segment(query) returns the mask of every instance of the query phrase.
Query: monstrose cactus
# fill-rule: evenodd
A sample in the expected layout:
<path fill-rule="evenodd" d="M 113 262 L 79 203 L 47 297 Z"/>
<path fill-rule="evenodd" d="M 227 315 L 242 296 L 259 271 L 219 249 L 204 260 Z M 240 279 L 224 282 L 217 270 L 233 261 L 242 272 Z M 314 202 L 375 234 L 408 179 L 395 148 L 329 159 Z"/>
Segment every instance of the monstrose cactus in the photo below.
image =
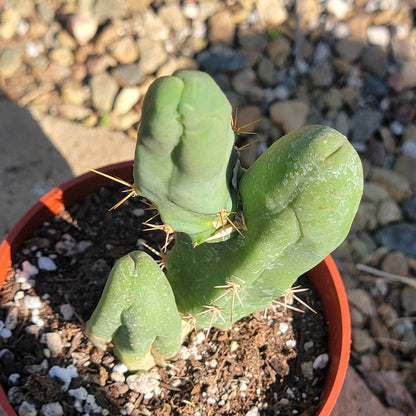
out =
<path fill-rule="evenodd" d="M 209 75 L 196 71 L 177 71 L 173 76 L 160 78 L 152 84 L 145 98 L 134 163 L 134 183 L 130 193 L 145 197 L 158 209 L 163 225 L 159 227 L 169 234 L 175 232 L 177 236 L 173 247 L 166 255 L 166 275 L 149 255 L 142 251 L 135 251 L 120 259 L 112 269 L 101 299 L 87 325 L 87 332 L 94 344 L 103 349 L 112 342 L 116 354 L 132 370 L 149 369 L 176 354 L 191 321 L 198 328 L 226 327 L 250 313 L 264 308 L 290 288 L 298 277 L 320 262 L 346 238 L 359 204 L 363 186 L 362 166 L 358 155 L 345 137 L 329 127 L 317 125 L 300 128 L 279 139 L 247 170 L 240 168 L 232 123 L 232 110 L 227 98 Z"/>

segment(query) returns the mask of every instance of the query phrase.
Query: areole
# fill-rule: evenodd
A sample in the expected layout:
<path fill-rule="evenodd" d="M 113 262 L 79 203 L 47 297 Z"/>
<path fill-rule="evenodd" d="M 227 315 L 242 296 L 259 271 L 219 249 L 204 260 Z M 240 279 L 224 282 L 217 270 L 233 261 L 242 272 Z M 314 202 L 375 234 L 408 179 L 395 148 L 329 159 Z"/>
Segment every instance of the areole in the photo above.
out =
<path fill-rule="evenodd" d="M 330 358 L 326 379 L 321 399 L 321 406 L 317 416 L 326 416 L 330 414 L 335 404 L 341 390 L 348 366 L 350 351 L 350 340 L 351 336 L 349 306 L 342 280 L 332 257 L 329 256 L 307 273 L 309 279 L 318 292 L 324 307 L 325 317 L 328 323 L 329 339 L 328 349 Z M 0 284 L 2 285 L 12 264 L 11 262 L 14 254 L 33 231 L 40 227 L 44 222 L 88 193 L 96 191 L 100 187 L 109 184 L 110 180 L 104 177 L 89 172 L 81 176 L 72 179 L 53 189 L 41 198 L 20 220 L 13 228 L 0 247 Z M 112 176 L 118 177 L 128 182 L 132 183 L 132 170 L 133 162 L 129 161 L 104 167 L 100 171 Z M 0 386 L 0 407 L 7 416 L 17 416 L 9 402 L 4 391 Z"/>

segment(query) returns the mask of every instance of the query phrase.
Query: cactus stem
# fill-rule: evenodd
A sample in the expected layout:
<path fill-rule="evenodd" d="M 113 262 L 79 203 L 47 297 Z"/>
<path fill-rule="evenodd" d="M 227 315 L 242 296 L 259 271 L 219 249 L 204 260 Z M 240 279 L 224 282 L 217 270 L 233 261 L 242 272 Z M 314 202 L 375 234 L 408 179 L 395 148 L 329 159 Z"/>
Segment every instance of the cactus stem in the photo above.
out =
<path fill-rule="evenodd" d="M 284 311 L 286 308 L 299 312 L 304 313 L 304 311 L 300 309 L 293 306 L 293 300 L 295 299 L 301 304 L 314 313 L 317 314 L 317 312 L 305 302 L 294 293 L 298 293 L 308 291 L 308 289 L 306 288 L 302 288 L 299 286 L 295 286 L 297 287 L 290 288 L 285 290 L 284 295 L 284 302 L 281 302 L 276 300 L 271 303 L 273 303 L 284 307 Z"/>
<path fill-rule="evenodd" d="M 159 225 L 151 224 L 146 221 L 146 222 L 143 223 L 150 228 L 147 228 L 142 231 L 162 230 L 166 234 L 165 241 L 165 242 L 163 246 L 162 246 L 161 250 L 166 253 L 168 245 L 169 245 L 173 238 L 174 231 L 170 225 L 168 224 L 161 224 Z"/>
<path fill-rule="evenodd" d="M 233 117 L 232 118 L 232 130 L 237 134 L 246 135 L 255 134 L 257 133 L 246 131 L 244 131 L 244 129 L 260 122 L 262 120 L 260 119 L 253 121 L 245 124 L 239 127 L 237 127 L 238 121 L 237 123 L 238 115 L 238 109 L 236 109 Z"/>
<path fill-rule="evenodd" d="M 216 305 L 210 304 L 212 305 L 203 305 L 203 307 L 207 309 L 206 310 L 195 315 L 204 315 L 211 314 L 211 316 L 209 324 L 207 330 L 206 338 L 208 338 L 211 329 L 213 325 L 217 320 L 218 316 L 224 323 L 225 324 L 226 323 L 224 318 L 222 315 L 223 308 L 220 307 Z"/>
<path fill-rule="evenodd" d="M 137 196 L 137 193 L 135 189 L 134 190 L 134 185 L 127 182 L 117 177 L 112 176 L 99 171 L 94 169 L 88 169 L 91 171 L 97 174 L 112 180 L 115 182 L 119 183 L 128 187 L 130 189 L 128 189 L 123 192 L 129 192 L 128 194 L 113 206 L 109 209 L 109 211 L 113 210 L 117 208 L 127 200 L 131 197 L 136 196 Z"/>
<path fill-rule="evenodd" d="M 160 258 L 157 260 L 155 260 L 156 264 L 160 267 L 162 271 L 166 268 L 166 255 L 162 252 L 158 251 L 143 241 L 142 240 L 141 244 L 150 251 L 154 254 Z"/>
<path fill-rule="evenodd" d="M 231 292 L 231 302 L 230 321 L 232 324 L 233 318 L 233 314 L 235 303 L 235 297 L 237 297 L 237 299 L 240 305 L 244 308 L 244 305 L 240 297 L 238 291 L 242 291 L 247 294 L 238 283 L 233 282 L 229 280 L 227 280 L 225 285 L 214 286 L 214 288 L 222 288 L 226 290 L 218 297 L 214 300 L 212 301 L 214 302 L 218 301 L 220 299 L 225 296 L 230 292 Z"/>

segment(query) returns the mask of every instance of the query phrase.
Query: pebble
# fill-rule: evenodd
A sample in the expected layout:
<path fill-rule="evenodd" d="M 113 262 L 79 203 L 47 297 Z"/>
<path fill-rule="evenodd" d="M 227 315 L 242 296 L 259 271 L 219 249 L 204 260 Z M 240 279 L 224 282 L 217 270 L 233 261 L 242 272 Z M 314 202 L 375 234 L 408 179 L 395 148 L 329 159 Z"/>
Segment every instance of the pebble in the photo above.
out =
<path fill-rule="evenodd" d="M 75 38 L 80 46 L 87 45 L 90 40 L 94 37 L 97 31 L 98 27 L 98 19 L 92 15 L 84 14 L 73 14 L 68 17 L 67 23 L 67 27 L 69 31 Z"/>
<path fill-rule="evenodd" d="M 369 43 L 382 47 L 388 47 L 388 46 L 390 42 L 390 35 L 389 28 L 386 26 L 368 26 L 367 31 L 367 38 L 369 42 Z"/>
<path fill-rule="evenodd" d="M 67 367 L 54 366 L 49 370 L 48 374 L 50 378 L 54 378 L 55 377 L 62 381 L 63 385 L 62 383 L 61 390 L 63 391 L 67 391 L 71 382 L 71 380 L 77 377 L 78 377 L 78 373 L 74 365 L 73 366 L 72 364 Z"/>
<path fill-rule="evenodd" d="M 69 321 L 73 316 L 74 315 L 74 311 L 73 307 L 69 304 L 62 304 L 59 309 L 63 320 L 65 321 Z"/>
<path fill-rule="evenodd" d="M 126 87 L 121 89 L 116 98 L 114 106 L 114 112 L 119 115 L 123 115 L 130 111 L 139 100 L 141 96 L 141 89 L 137 87 Z"/>
<path fill-rule="evenodd" d="M 391 249 L 400 251 L 407 255 L 412 257 L 416 257 L 416 224 L 414 224 L 403 222 L 399 222 L 401 223 L 390 224 L 385 227 L 380 229 L 376 232 L 375 237 L 376 241 L 380 244 L 390 248 Z"/>
<path fill-rule="evenodd" d="M 144 38 L 138 40 L 138 47 L 140 52 L 139 69 L 142 74 L 150 74 L 154 72 L 163 64 L 168 60 L 168 55 L 161 42 L 150 39 Z"/>
<path fill-rule="evenodd" d="M 41 415 L 44 416 L 63 416 L 64 414 L 63 408 L 59 402 L 51 402 L 53 403 L 49 403 L 42 405 L 41 410 Z"/>
<path fill-rule="evenodd" d="M 22 57 L 20 52 L 18 49 L 11 47 L 5 47 L 0 53 L 0 76 L 7 79 L 14 75 L 15 72 L 21 67 L 22 63 Z"/>
<path fill-rule="evenodd" d="M 21 416 L 36 416 L 37 414 L 36 406 L 32 403 L 26 402 L 28 401 L 23 401 L 19 407 L 18 411 L 18 415 Z"/>
<path fill-rule="evenodd" d="M 323 353 L 316 357 L 313 363 L 313 369 L 316 370 L 320 370 L 326 368 L 329 362 L 329 356 L 327 353 Z"/>
<path fill-rule="evenodd" d="M 155 390 L 155 389 L 159 387 L 159 380 L 160 376 L 157 370 L 152 370 L 148 372 L 142 372 L 131 375 L 126 378 L 126 381 L 130 389 L 138 393 L 144 394 L 144 395 L 148 394 L 152 394 Z"/>
<path fill-rule="evenodd" d="M 352 119 L 352 132 L 351 141 L 367 141 L 377 130 L 381 125 L 382 119 L 382 115 L 380 111 L 371 109 L 364 109 L 356 112 Z"/>
<path fill-rule="evenodd" d="M 45 334 L 45 341 L 48 348 L 50 352 L 52 357 L 57 357 L 61 352 L 63 348 L 63 343 L 60 335 L 56 332 L 50 332 Z"/>
<path fill-rule="evenodd" d="M 272 121 L 283 127 L 284 131 L 287 133 L 294 129 L 298 128 L 304 125 L 310 108 L 308 104 L 304 101 L 300 100 L 287 100 L 289 101 L 277 102 L 271 105 L 270 110 L 270 114 Z"/>
<path fill-rule="evenodd" d="M 38 268 L 42 270 L 51 271 L 53 271 L 57 269 L 57 266 L 53 260 L 49 257 L 46 257 L 42 256 L 38 258 Z"/>
<path fill-rule="evenodd" d="M 118 91 L 118 83 L 110 75 L 106 73 L 102 73 L 97 75 L 93 77 L 90 83 L 91 87 L 91 94 L 92 102 L 95 108 L 104 112 L 107 113 L 111 110 L 114 102 L 115 97 Z"/>
<path fill-rule="evenodd" d="M 236 71 L 245 67 L 246 61 L 243 56 L 233 49 L 225 46 L 219 45 L 215 45 L 199 54 L 197 58 L 202 67 L 203 67 L 210 71 Z"/>
<path fill-rule="evenodd" d="M 133 86 L 141 84 L 145 80 L 145 75 L 141 72 L 138 64 L 134 63 L 135 64 L 130 64 L 122 65 L 118 66 L 112 70 L 112 75 L 118 82 L 122 86 Z"/>
<path fill-rule="evenodd" d="M 412 191 L 408 182 L 403 176 L 393 171 L 385 169 L 379 168 L 372 168 L 370 175 L 370 180 L 381 185 L 385 188 L 389 195 L 394 201 L 399 202 L 404 200 L 412 195 Z"/>
<path fill-rule="evenodd" d="M 125 36 L 108 45 L 108 49 L 110 53 L 119 63 L 124 64 L 129 64 L 134 62 L 138 59 L 139 55 L 139 50 L 137 44 L 131 36 Z"/>

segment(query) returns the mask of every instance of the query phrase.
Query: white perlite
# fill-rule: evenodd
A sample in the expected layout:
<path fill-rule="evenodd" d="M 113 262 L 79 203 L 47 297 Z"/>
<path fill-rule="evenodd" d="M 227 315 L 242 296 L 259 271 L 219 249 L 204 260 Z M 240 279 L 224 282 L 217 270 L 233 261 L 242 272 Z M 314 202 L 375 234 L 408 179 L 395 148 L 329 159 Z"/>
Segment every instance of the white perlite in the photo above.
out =
<path fill-rule="evenodd" d="M 61 404 L 58 402 L 51 402 L 53 403 L 49 403 L 42 405 L 41 410 L 41 415 L 44 416 L 63 416 L 64 413 Z"/>
<path fill-rule="evenodd" d="M 160 376 L 157 370 L 151 370 L 150 372 L 144 373 L 139 373 L 131 375 L 127 377 L 126 381 L 130 389 L 138 393 L 144 394 L 144 395 L 153 393 L 159 385 L 159 380 Z"/>
<path fill-rule="evenodd" d="M 37 411 L 35 406 L 32 404 L 26 401 L 23 401 L 18 410 L 18 415 L 21 416 L 35 416 L 37 415 Z"/>
<path fill-rule="evenodd" d="M 42 256 L 38 258 L 38 265 L 39 269 L 49 271 L 53 271 L 57 269 L 57 267 L 54 261 L 49 257 L 46 257 Z"/>
<path fill-rule="evenodd" d="M 63 383 L 61 390 L 66 391 L 68 390 L 70 384 L 72 379 L 78 377 L 78 374 L 76 369 L 74 365 L 70 365 L 66 368 L 61 367 L 57 366 L 54 366 L 50 369 L 48 374 L 50 378 L 56 377 L 62 381 Z"/>

